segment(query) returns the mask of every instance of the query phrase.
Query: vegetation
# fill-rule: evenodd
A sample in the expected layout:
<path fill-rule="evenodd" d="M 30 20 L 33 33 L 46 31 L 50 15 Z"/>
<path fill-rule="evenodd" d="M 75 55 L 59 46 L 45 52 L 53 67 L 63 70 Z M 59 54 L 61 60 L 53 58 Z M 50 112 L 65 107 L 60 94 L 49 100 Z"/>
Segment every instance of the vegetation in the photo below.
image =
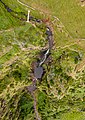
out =
<path fill-rule="evenodd" d="M 31 85 L 32 81 L 32 63 L 36 61 L 39 57 L 40 52 L 47 46 L 47 42 L 45 33 L 46 29 L 45 24 L 46 24 L 45 19 L 48 19 L 49 23 L 53 29 L 54 41 L 54 45 L 51 51 L 51 55 L 43 65 L 45 72 L 41 82 L 37 80 L 37 88 L 34 92 L 37 102 L 37 109 L 40 116 L 42 120 L 85 120 L 85 40 L 85 28 L 84 30 L 85 24 L 85 7 L 81 7 L 80 0 L 61 0 L 63 1 L 57 0 L 33 0 L 35 1 L 29 0 L 19 0 L 31 6 L 37 10 L 31 10 L 31 15 L 35 17 L 44 21 L 44 23 L 40 24 L 33 21 L 26 23 L 25 21 L 18 19 L 11 14 L 6 10 L 0 1 L 0 11 L 1 9 L 0 16 L 0 118 L 3 120 L 9 120 L 7 119 L 16 120 L 32 120 L 36 119 L 36 116 L 34 108 L 34 100 L 32 94 L 27 91 L 26 87 Z M 2 0 L 3 2 L 16 12 L 23 12 L 27 15 L 27 8 L 17 2 L 17 0 L 10 1 L 8 0 Z M 25 17 L 21 14 L 19 14 L 19 17 Z"/>

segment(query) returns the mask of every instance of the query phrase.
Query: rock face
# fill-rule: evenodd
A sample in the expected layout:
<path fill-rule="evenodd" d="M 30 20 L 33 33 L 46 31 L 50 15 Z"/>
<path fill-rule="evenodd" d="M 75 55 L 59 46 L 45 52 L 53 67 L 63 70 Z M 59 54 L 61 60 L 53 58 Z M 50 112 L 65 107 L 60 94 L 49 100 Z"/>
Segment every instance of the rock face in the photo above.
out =
<path fill-rule="evenodd" d="M 43 68 L 44 67 L 39 66 L 37 67 L 35 67 L 34 71 L 34 75 L 37 79 L 41 79 L 44 71 Z"/>
<path fill-rule="evenodd" d="M 36 88 L 36 85 L 31 85 L 27 87 L 26 86 L 27 91 L 31 93 L 36 90 L 37 86 Z"/>

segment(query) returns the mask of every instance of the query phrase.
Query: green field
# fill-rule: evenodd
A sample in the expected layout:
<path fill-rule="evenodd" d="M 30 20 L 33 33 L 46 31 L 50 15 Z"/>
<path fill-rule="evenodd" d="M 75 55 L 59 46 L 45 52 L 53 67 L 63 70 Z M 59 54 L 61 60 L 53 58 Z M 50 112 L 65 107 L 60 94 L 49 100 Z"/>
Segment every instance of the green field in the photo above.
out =
<path fill-rule="evenodd" d="M 16 0 L 11 1 L 9 0 L 2 0 L 3 2 L 16 12 L 24 12 L 26 15 L 28 8 L 31 11 L 30 14 L 35 17 L 44 21 L 48 19 L 53 31 L 54 41 L 54 45 L 51 51 L 51 62 L 47 63 L 43 65 L 46 71 L 42 79 L 41 83 L 37 80 L 37 89 L 34 93 L 36 97 L 37 101 L 37 109 L 40 116 L 42 120 L 85 120 L 85 5 L 83 8 L 81 5 L 80 0 L 40 0 L 19 0 L 22 2 L 34 8 L 35 10 L 25 7 L 27 6 L 22 5 Z M 26 21 L 21 21 L 11 15 L 13 14 L 8 13 L 0 1 L 0 11 L 1 9 L 0 16 L 0 119 L 3 120 L 34 120 L 36 115 L 33 106 L 34 101 L 32 97 L 24 88 L 32 83 L 32 63 L 39 59 L 39 55 L 41 50 L 46 46 L 47 46 L 47 42 L 45 32 L 46 30 L 45 25 L 45 21 L 42 25 L 34 22 L 27 23 Z M 20 14 L 19 17 L 26 17 Z"/>

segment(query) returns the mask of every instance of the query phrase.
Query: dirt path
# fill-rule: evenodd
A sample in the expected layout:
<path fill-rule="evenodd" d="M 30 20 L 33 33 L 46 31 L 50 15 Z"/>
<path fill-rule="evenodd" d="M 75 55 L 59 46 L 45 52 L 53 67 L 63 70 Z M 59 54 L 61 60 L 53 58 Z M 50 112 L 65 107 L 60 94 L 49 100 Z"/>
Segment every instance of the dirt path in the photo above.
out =
<path fill-rule="evenodd" d="M 0 33 L 7 32 L 13 31 L 13 28 L 12 28 L 5 30 L 1 30 Z"/>
<path fill-rule="evenodd" d="M 49 13 L 49 16 L 54 19 L 52 22 L 52 24 L 56 23 L 54 22 L 57 21 L 61 24 L 59 25 L 62 26 L 63 32 L 64 32 L 71 38 L 73 38 L 70 34 L 69 32 L 61 21 L 57 16 L 54 16 Z M 32 9 L 32 10 L 36 10 L 40 12 L 40 14 L 41 14 L 45 15 L 46 13 L 40 9 L 37 9 L 28 5 L 24 3 L 19 0 L 17 0 L 18 4 L 19 2 L 20 4 Z M 64 31 L 64 29 L 65 29 L 65 30 Z"/>
<path fill-rule="evenodd" d="M 76 67 L 75 71 L 77 72 L 78 71 L 79 72 L 83 70 L 85 66 L 85 59 L 83 59 Z"/>
<path fill-rule="evenodd" d="M 36 10 L 34 8 L 28 5 L 27 5 L 19 0 L 17 0 L 17 2 L 24 6 L 29 8 L 33 10 Z"/>

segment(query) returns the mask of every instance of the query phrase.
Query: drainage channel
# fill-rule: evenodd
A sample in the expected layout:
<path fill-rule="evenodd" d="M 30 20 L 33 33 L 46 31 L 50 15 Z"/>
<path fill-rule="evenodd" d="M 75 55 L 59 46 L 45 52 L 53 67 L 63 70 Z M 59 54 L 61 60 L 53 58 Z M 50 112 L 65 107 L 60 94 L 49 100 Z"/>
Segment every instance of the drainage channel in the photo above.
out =
<path fill-rule="evenodd" d="M 27 91 L 31 93 L 31 94 L 34 99 L 34 107 L 36 115 L 36 119 L 39 120 L 41 120 L 38 114 L 38 112 L 36 108 L 37 108 L 36 105 L 37 104 L 36 101 L 35 97 L 33 92 L 37 89 L 37 85 L 36 84 L 37 80 L 41 80 L 45 72 L 44 71 L 43 64 L 45 64 L 45 62 L 47 59 L 51 54 L 51 50 L 53 46 L 53 35 L 52 30 L 50 26 L 46 25 L 46 30 L 45 35 L 46 33 L 47 37 L 46 39 L 48 40 L 48 48 L 44 50 L 44 52 L 42 53 L 44 53 L 40 61 L 37 61 L 34 66 L 35 66 L 33 69 L 33 75 L 34 77 L 32 79 L 32 84 L 30 86 L 26 86 L 25 88 Z M 8 12 L 14 17 L 17 19 L 18 19 L 22 21 L 26 21 L 27 17 L 27 15 L 23 12 L 17 12 L 13 10 L 9 7 L 3 2 L 1 1 L 3 0 L 0 0 L 0 1 L 3 5 L 4 7 L 7 11 Z M 36 22 L 42 24 L 43 22 L 43 20 L 38 19 L 32 16 L 29 16 L 29 20 L 30 22 L 33 21 L 36 23 Z M 19 14 L 20 16 L 20 14 L 24 17 L 18 17 Z"/>

